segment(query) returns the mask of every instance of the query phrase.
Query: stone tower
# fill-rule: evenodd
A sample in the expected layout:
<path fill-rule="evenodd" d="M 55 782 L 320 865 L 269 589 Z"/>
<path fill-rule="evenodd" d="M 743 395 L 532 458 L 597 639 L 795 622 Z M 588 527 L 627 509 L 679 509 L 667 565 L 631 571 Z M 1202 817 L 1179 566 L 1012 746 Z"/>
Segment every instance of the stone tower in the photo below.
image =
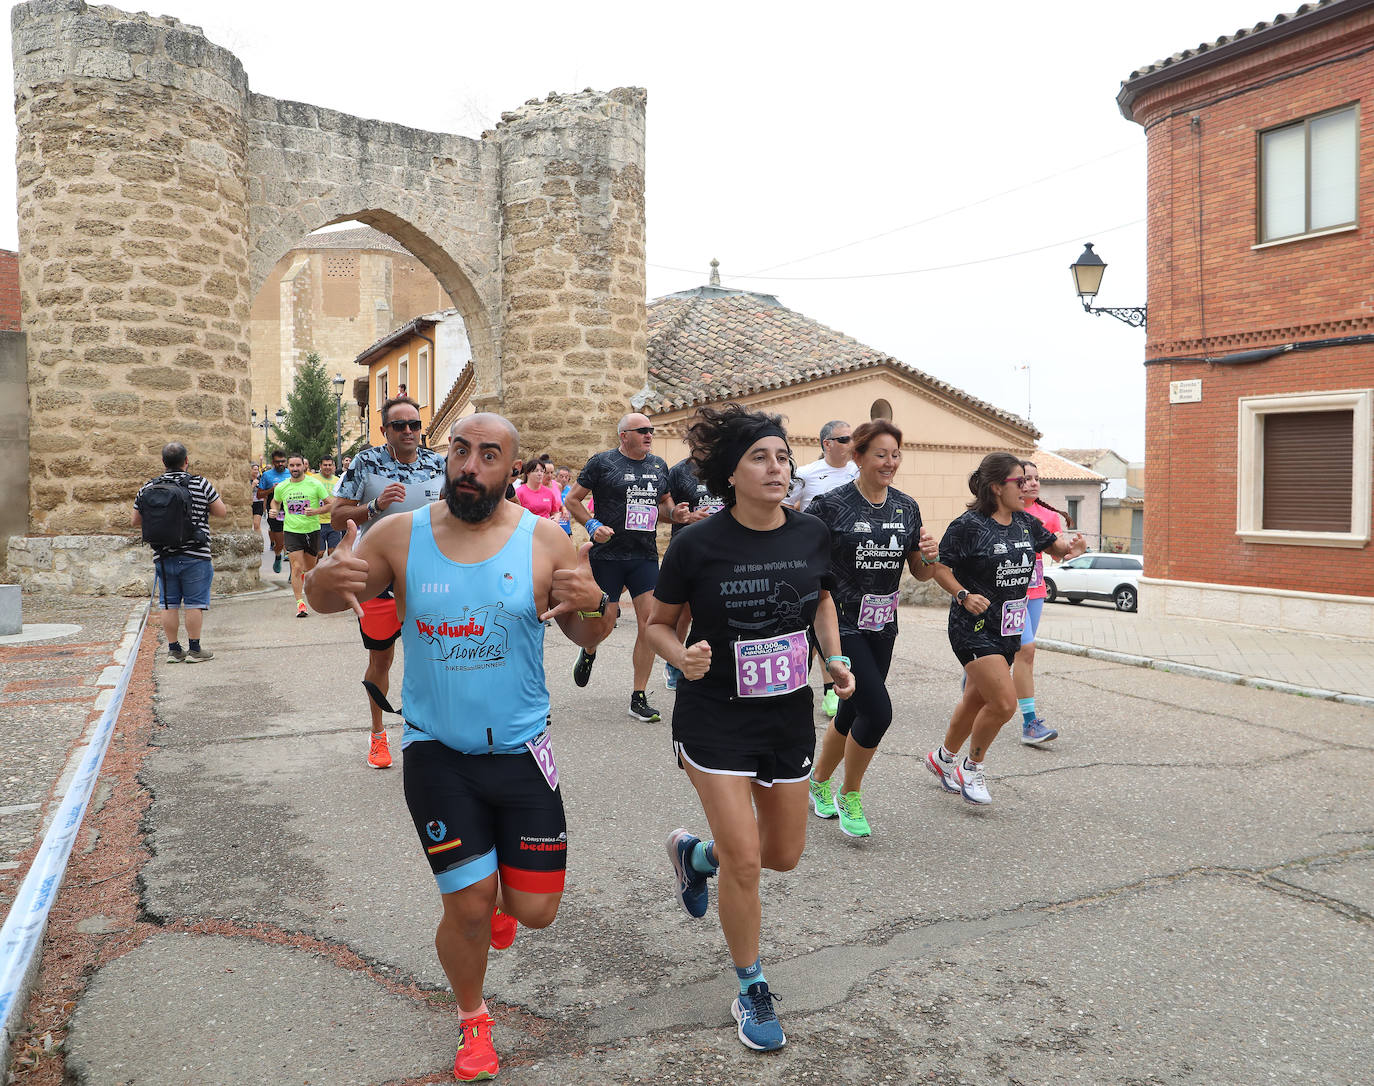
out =
<path fill-rule="evenodd" d="M 460 309 L 472 344 L 478 406 L 507 413 L 521 430 L 524 447 L 574 461 L 611 443 L 616 420 L 645 381 L 644 232 L 644 91 L 632 88 L 534 99 L 477 140 L 369 120 L 252 93 L 239 60 L 175 18 L 128 14 L 76 0 L 30 0 L 12 10 L 18 145 L 21 298 L 28 350 L 31 418 L 29 535 L 12 537 L 9 574 L 25 585 L 81 592 L 144 592 L 149 580 L 147 555 L 129 535 L 130 504 L 139 484 L 161 470 L 159 450 L 168 439 L 184 441 L 194 469 L 216 483 L 231 511 L 229 522 L 215 522 L 216 591 L 232 591 L 256 583 L 260 543 L 250 529 L 247 466 L 250 455 L 249 309 L 253 294 L 280 257 L 319 226 L 355 218 L 392 235 L 428 266 Z"/>

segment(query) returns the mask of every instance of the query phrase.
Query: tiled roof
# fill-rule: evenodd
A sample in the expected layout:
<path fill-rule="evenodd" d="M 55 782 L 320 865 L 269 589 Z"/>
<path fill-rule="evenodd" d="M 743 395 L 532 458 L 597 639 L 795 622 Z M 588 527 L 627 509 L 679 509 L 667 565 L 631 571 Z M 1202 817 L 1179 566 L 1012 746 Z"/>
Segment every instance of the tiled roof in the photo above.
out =
<path fill-rule="evenodd" d="M 1036 448 L 1028 459 L 1034 462 L 1042 482 L 1065 482 L 1080 481 L 1100 483 L 1106 481 L 1106 477 L 1076 462 L 1047 449 Z"/>
<path fill-rule="evenodd" d="M 345 249 L 358 250 L 382 250 L 411 256 L 408 250 L 393 238 L 369 226 L 362 226 L 352 229 L 309 234 L 291 251 L 308 251 Z"/>
<path fill-rule="evenodd" d="M 421 329 L 430 327 L 452 317 L 458 316 L 459 312 L 455 307 L 418 316 L 383 336 L 366 348 L 354 360 L 354 364 L 367 365 L 374 356 L 394 344 Z"/>
<path fill-rule="evenodd" d="M 720 401 L 772 388 L 786 388 L 816 379 L 883 366 L 893 367 L 907 377 L 972 408 L 1035 435 L 1033 424 L 785 307 L 774 296 L 707 285 L 656 299 L 648 304 L 648 395 L 642 408 L 659 413 Z"/>
<path fill-rule="evenodd" d="M 1293 12 L 1279 14 L 1269 20 L 1184 50 L 1135 70 L 1123 83 L 1117 100 L 1122 112 L 1129 117 L 1129 106 L 1138 87 L 1132 85 L 1142 80 L 1152 84 L 1159 80 L 1148 77 L 1162 76 L 1170 69 L 1185 66 L 1190 69 L 1267 44 L 1295 32 L 1304 31 L 1311 25 L 1342 17 L 1369 6 L 1374 0 L 1315 0 L 1302 4 Z"/>
<path fill-rule="evenodd" d="M 1061 448 L 1053 451 L 1059 456 L 1075 464 L 1086 466 L 1096 463 L 1108 455 L 1114 456 L 1126 463 L 1126 459 L 1108 448 Z"/>

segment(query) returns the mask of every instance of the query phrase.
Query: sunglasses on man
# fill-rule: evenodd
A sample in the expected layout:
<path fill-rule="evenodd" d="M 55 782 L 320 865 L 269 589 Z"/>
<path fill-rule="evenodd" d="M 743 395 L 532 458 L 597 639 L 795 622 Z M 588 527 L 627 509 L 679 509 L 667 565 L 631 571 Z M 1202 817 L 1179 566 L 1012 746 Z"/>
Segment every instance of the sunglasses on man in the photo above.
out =
<path fill-rule="evenodd" d="M 851 442 L 851 435 L 848 435 L 840 437 L 832 437 L 825 440 L 828 440 L 843 444 L 847 444 Z"/>
<path fill-rule="evenodd" d="M 408 429 L 413 432 L 417 432 L 421 430 L 423 425 L 422 421 L 418 419 L 410 420 L 397 420 L 389 421 L 386 425 L 394 431 L 401 432 Z"/>
<path fill-rule="evenodd" d="M 629 428 L 627 430 L 621 431 L 622 433 L 631 432 L 643 435 L 652 435 L 655 431 L 655 427 L 650 425 L 641 427 Z"/>

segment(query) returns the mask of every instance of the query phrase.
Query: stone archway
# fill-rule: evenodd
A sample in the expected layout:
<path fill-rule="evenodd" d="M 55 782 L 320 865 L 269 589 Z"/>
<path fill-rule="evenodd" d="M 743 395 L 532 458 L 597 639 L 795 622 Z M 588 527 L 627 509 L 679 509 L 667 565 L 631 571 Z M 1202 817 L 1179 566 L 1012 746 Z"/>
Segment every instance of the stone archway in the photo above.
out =
<path fill-rule="evenodd" d="M 178 20 L 89 6 L 81 0 L 31 0 L 12 10 L 18 144 L 21 301 L 29 355 L 30 442 L 29 535 L 10 540 L 10 573 L 23 584 L 85 593 L 146 591 L 147 563 L 127 535 L 132 494 L 161 467 L 157 453 L 166 439 L 184 440 L 198 470 L 218 484 L 232 512 L 215 554 L 219 591 L 245 587 L 256 580 L 257 539 L 251 532 L 243 472 L 249 456 L 248 320 L 251 297 L 277 259 L 308 232 L 353 218 L 390 234 L 427 265 L 460 308 L 472 340 L 478 405 L 509 415 L 530 443 L 575 460 L 601 447 L 632 395 L 645 384 L 644 233 L 644 91 L 631 88 L 530 100 L 477 140 L 365 119 L 254 93 L 237 58 Z"/>

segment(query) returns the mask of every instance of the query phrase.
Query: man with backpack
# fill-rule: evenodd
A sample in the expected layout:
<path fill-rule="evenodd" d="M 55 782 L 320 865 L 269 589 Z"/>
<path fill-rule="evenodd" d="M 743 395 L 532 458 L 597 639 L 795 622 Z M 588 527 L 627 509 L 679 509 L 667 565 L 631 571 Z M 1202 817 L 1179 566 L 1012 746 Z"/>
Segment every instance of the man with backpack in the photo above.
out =
<path fill-rule="evenodd" d="M 213 571 L 209 544 L 208 515 L 227 516 L 227 508 L 214 486 L 201 476 L 188 473 L 188 451 L 182 443 L 172 442 L 163 447 L 162 458 L 166 472 L 144 484 L 135 498 L 132 524 L 142 529 L 143 541 L 153 548 L 164 632 L 168 642 L 168 663 L 203 662 L 213 658 L 212 652 L 202 649 L 200 640 L 204 611 L 208 609 Z M 183 610 L 189 649 L 184 649 L 177 638 Z"/>

